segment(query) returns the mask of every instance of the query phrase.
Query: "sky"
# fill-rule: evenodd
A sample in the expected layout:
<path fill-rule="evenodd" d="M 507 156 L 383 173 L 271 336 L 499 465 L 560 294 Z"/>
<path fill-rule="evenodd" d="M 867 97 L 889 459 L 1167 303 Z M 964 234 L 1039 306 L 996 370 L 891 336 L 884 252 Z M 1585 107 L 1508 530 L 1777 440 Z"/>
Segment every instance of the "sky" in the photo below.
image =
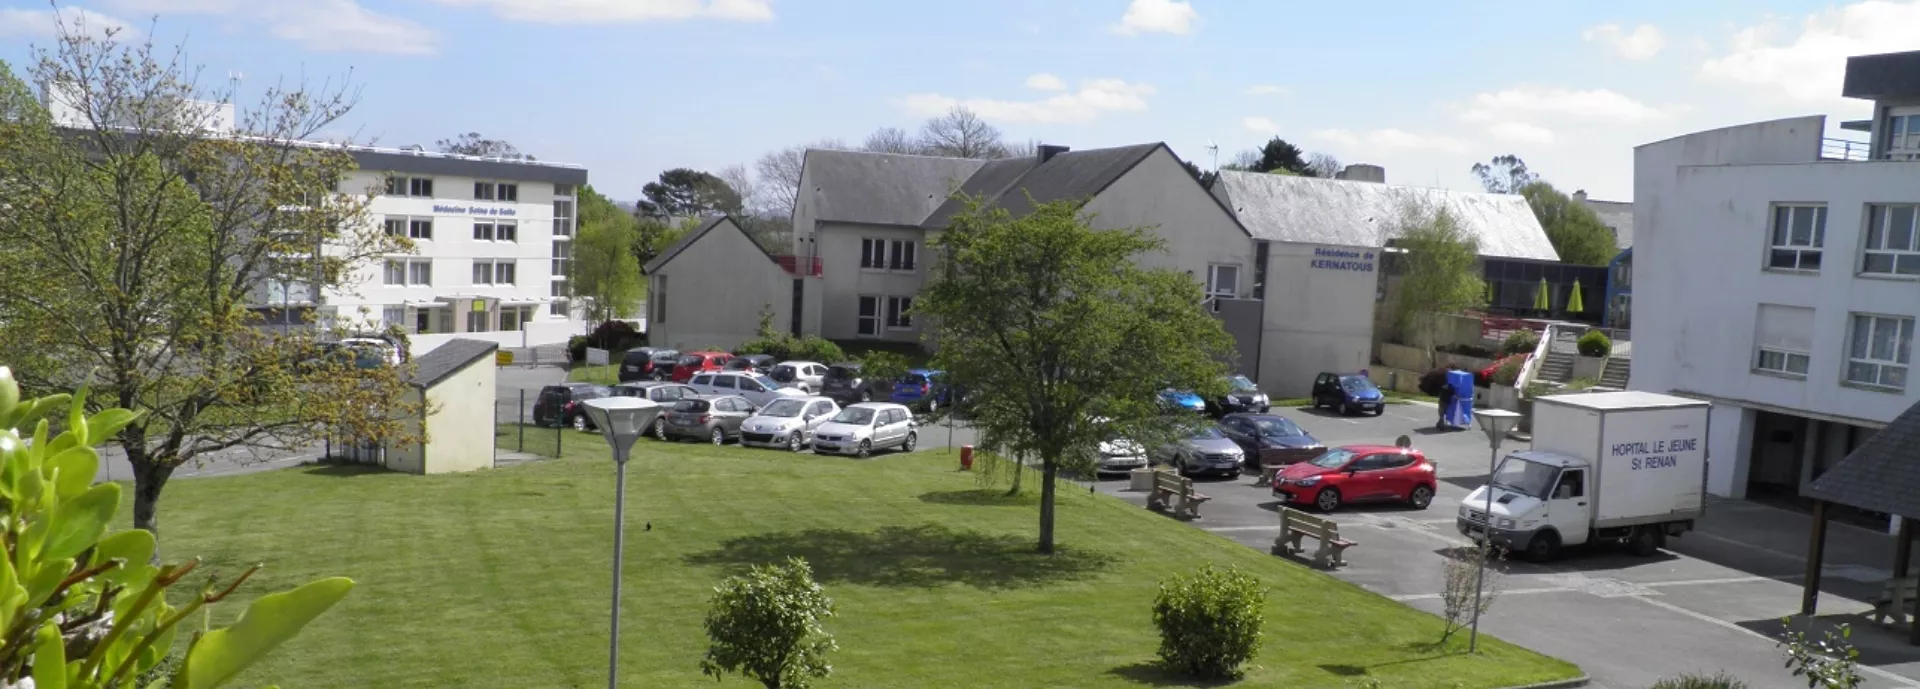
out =
<path fill-rule="evenodd" d="M 1275 136 L 1346 162 L 1382 165 L 1390 183 L 1477 189 L 1471 164 L 1511 152 L 1563 190 L 1585 189 L 1596 199 L 1631 200 L 1633 147 L 1693 131 L 1790 116 L 1826 114 L 1834 137 L 1840 120 L 1866 118 L 1870 104 L 1839 97 L 1846 56 L 1920 48 L 1920 0 L 1840 2 L 1782 0 L 1337 2 L 1276 0 L 129 0 L 0 0 L 0 56 L 19 73 L 52 38 L 56 16 L 181 49 L 211 87 L 238 76 L 239 103 L 277 83 L 352 83 L 359 91 L 358 106 L 325 134 L 383 146 L 424 145 L 468 131 L 506 140 L 540 159 L 585 164 L 598 191 L 631 201 L 663 170 L 680 166 L 717 172 L 782 147 L 830 138 L 856 142 L 878 127 L 912 128 L 956 103 L 970 107 L 1015 140 L 1092 148 L 1162 140 L 1206 169 L 1224 161 Z"/>

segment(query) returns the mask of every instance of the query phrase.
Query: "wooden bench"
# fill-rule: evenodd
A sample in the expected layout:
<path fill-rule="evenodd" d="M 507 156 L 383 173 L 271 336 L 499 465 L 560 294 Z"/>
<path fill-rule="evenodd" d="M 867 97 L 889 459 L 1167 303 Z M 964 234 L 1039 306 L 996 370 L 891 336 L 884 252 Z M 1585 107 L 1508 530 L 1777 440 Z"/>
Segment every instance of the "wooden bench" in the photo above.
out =
<path fill-rule="evenodd" d="M 1155 471 L 1153 487 L 1148 500 L 1148 509 L 1171 511 L 1174 516 L 1195 519 L 1199 518 L 1198 507 L 1211 498 L 1194 491 L 1192 480 L 1168 471 Z"/>
<path fill-rule="evenodd" d="M 1257 485 L 1265 487 L 1271 487 L 1278 473 L 1279 473 L 1291 465 L 1278 462 L 1274 464 L 1263 464 L 1260 470 L 1259 482 Z"/>
<path fill-rule="evenodd" d="M 1286 507 L 1278 507 L 1281 529 L 1274 543 L 1274 554 L 1297 555 L 1304 551 L 1301 542 L 1304 537 L 1313 537 L 1320 545 L 1312 557 L 1315 565 L 1322 568 L 1344 567 L 1343 550 L 1357 544 L 1340 539 L 1337 522 Z"/>
<path fill-rule="evenodd" d="M 1886 621 L 1896 625 L 1905 625 L 1908 620 L 1908 609 L 1913 606 L 1916 598 L 1916 588 L 1920 586 L 1920 577 L 1907 577 L 1896 579 L 1890 579 L 1886 584 L 1880 597 L 1877 602 L 1870 618 L 1875 622 Z"/>

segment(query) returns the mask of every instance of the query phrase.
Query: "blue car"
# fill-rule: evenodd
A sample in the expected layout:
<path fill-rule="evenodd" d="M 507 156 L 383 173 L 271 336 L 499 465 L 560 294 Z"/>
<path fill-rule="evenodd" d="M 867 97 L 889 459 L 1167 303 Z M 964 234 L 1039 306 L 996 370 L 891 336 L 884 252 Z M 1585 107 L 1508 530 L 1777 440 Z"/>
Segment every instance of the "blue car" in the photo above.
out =
<path fill-rule="evenodd" d="M 1168 389 L 1160 392 L 1159 397 L 1163 404 L 1171 409 L 1181 411 L 1190 411 L 1196 413 L 1206 413 L 1207 407 L 1205 402 L 1196 392 Z"/>
<path fill-rule="evenodd" d="M 940 406 L 950 404 L 952 400 L 950 388 L 941 382 L 940 377 L 941 372 L 927 369 L 911 369 L 896 380 L 889 399 L 892 403 L 899 404 L 931 413 L 938 410 Z"/>
<path fill-rule="evenodd" d="M 1324 372 L 1317 376 L 1312 389 L 1312 401 L 1315 408 L 1325 407 L 1336 410 L 1343 415 L 1362 413 L 1378 416 L 1384 412 L 1386 402 L 1383 393 L 1367 376 Z"/>

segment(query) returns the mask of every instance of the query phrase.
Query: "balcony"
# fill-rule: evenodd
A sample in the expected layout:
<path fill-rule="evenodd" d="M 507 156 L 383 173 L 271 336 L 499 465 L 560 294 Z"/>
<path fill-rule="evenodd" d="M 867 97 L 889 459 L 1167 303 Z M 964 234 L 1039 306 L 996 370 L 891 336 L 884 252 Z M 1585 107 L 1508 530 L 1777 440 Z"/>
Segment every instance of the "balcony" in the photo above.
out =
<path fill-rule="evenodd" d="M 1870 159 L 1870 145 L 1866 142 L 1827 137 L 1822 139 L 1820 159 L 1831 161 L 1865 161 Z"/>
<path fill-rule="evenodd" d="M 820 257 L 805 257 L 789 255 L 780 255 L 772 257 L 776 264 L 789 274 L 798 277 L 821 277 L 823 273 L 822 261 Z"/>

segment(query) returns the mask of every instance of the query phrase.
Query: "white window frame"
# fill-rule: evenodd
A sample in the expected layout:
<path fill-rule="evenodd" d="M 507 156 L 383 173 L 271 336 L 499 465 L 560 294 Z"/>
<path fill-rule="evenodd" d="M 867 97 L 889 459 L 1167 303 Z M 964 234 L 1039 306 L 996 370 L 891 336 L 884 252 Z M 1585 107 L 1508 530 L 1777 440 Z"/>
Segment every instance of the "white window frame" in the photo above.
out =
<path fill-rule="evenodd" d="M 401 259 L 389 259 L 384 262 L 383 269 L 383 286 L 407 286 L 408 282 L 409 270 L 408 266 L 409 261 Z"/>
<path fill-rule="evenodd" d="M 570 237 L 572 233 L 572 223 L 575 201 L 571 198 L 556 198 L 553 203 L 553 235 L 557 237 Z"/>
<path fill-rule="evenodd" d="M 909 330 L 913 329 L 912 304 L 914 297 L 908 296 L 886 296 L 884 318 L 885 328 L 890 331 L 898 331 Z"/>
<path fill-rule="evenodd" d="M 387 195 L 392 196 L 423 198 L 432 198 L 434 178 L 397 175 L 388 177 Z"/>
<path fill-rule="evenodd" d="M 495 223 L 489 222 L 475 222 L 473 226 L 473 239 L 476 241 L 493 241 L 495 237 Z"/>
<path fill-rule="evenodd" d="M 1859 274 L 1865 276 L 1911 279 L 1920 279 L 1920 204 L 1870 204 L 1867 209 L 1868 225 L 1863 241 Z M 1897 210 L 1907 210 L 1905 246 L 1897 246 L 1893 244 L 1895 230 L 1894 219 Z M 1872 259 L 1882 257 L 1887 260 L 1886 270 L 1875 270 L 1869 265 Z"/>
<path fill-rule="evenodd" d="M 1899 108 L 1890 110 L 1887 123 L 1885 151 L 1887 159 L 1900 160 L 1913 160 L 1920 159 L 1920 108 Z"/>
<path fill-rule="evenodd" d="M 1229 299 L 1237 298 L 1241 266 L 1237 264 L 1209 264 L 1207 270 L 1207 279 L 1204 289 L 1207 297 Z M 1232 270 L 1232 284 L 1221 290 L 1219 283 L 1219 275 L 1222 269 Z"/>
<path fill-rule="evenodd" d="M 1847 336 L 1848 340 L 1847 363 L 1842 375 L 1843 384 L 1879 391 L 1905 392 L 1907 375 L 1911 369 L 1911 353 L 1914 336 L 1915 318 L 1911 316 L 1855 312 L 1849 314 Z M 1883 328 L 1894 328 L 1892 349 L 1881 356 L 1873 350 L 1874 341 Z M 1855 377 L 1855 368 L 1863 368 L 1870 380 Z M 1861 336 L 1860 325 L 1864 318 L 1867 328 L 1863 340 Z"/>
<path fill-rule="evenodd" d="M 856 300 L 856 327 L 855 336 L 860 337 L 878 337 L 882 331 L 884 298 L 874 295 L 857 295 Z M 864 315 L 862 307 L 870 301 L 873 306 L 872 315 Z"/>
<path fill-rule="evenodd" d="M 518 203 L 518 187 L 517 183 L 496 183 L 495 200 L 503 202 Z"/>
<path fill-rule="evenodd" d="M 888 271 L 910 273 L 915 271 L 917 267 L 917 242 L 910 240 L 889 240 L 885 246 L 884 265 Z"/>
<path fill-rule="evenodd" d="M 492 332 L 493 319 L 491 318 L 492 314 L 488 311 L 469 311 L 467 314 L 467 332 Z M 475 327 L 476 316 L 479 322 L 479 327 Z"/>
<path fill-rule="evenodd" d="M 1826 204 L 1804 203 L 1775 203 L 1770 206 L 1767 222 L 1767 248 L 1762 268 L 1767 271 L 1806 274 L 1817 274 L 1823 261 L 1824 235 L 1828 213 Z M 1803 241 L 1792 235 L 1792 227 L 1795 221 L 1802 213 L 1812 214 L 1809 236 Z M 1794 260 L 1791 266 L 1775 266 L 1774 257 L 1777 252 L 1792 252 Z M 1786 228 L 1779 225 L 1785 210 Z M 1806 260 L 1809 256 L 1815 259 L 1811 268 Z"/>
<path fill-rule="evenodd" d="M 383 327 L 398 327 L 403 329 L 407 329 L 406 307 L 403 305 L 389 305 L 383 307 L 382 314 L 382 323 Z"/>
<path fill-rule="evenodd" d="M 561 299 L 550 302 L 549 309 L 549 315 L 562 317 L 563 318 L 570 317 L 569 308 L 569 300 Z"/>
<path fill-rule="evenodd" d="M 432 261 L 428 259 L 417 259 L 408 261 L 408 285 L 417 286 L 432 286 Z"/>
<path fill-rule="evenodd" d="M 474 191 L 473 196 L 474 200 L 483 201 L 490 201 L 495 200 L 495 184 L 491 182 L 481 181 L 474 182 Z"/>
<path fill-rule="evenodd" d="M 403 216 L 387 216 L 383 218 L 383 231 L 387 236 L 398 237 L 402 237 L 407 236 L 409 227 L 409 219 Z"/>
<path fill-rule="evenodd" d="M 432 218 L 413 217 L 408 219 L 408 237 L 417 241 L 431 241 L 433 237 L 433 226 L 434 222 Z"/>
<path fill-rule="evenodd" d="M 494 260 L 494 280 L 493 285 L 515 285 L 517 277 L 517 262 L 509 259 Z"/>
<path fill-rule="evenodd" d="M 1756 348 L 1756 357 L 1753 369 L 1758 372 L 1799 379 L 1805 379 L 1810 366 L 1810 353 L 1762 346 Z"/>
<path fill-rule="evenodd" d="M 517 222 L 494 222 L 494 241 L 513 243 L 517 243 Z"/>
<path fill-rule="evenodd" d="M 489 286 L 494 284 L 495 264 L 492 260 L 475 259 L 472 263 L 471 276 L 472 284 L 479 286 Z"/>
<path fill-rule="evenodd" d="M 861 244 L 860 269 L 864 271 L 882 271 L 886 269 L 888 244 L 887 240 L 879 238 L 861 238 Z"/>

